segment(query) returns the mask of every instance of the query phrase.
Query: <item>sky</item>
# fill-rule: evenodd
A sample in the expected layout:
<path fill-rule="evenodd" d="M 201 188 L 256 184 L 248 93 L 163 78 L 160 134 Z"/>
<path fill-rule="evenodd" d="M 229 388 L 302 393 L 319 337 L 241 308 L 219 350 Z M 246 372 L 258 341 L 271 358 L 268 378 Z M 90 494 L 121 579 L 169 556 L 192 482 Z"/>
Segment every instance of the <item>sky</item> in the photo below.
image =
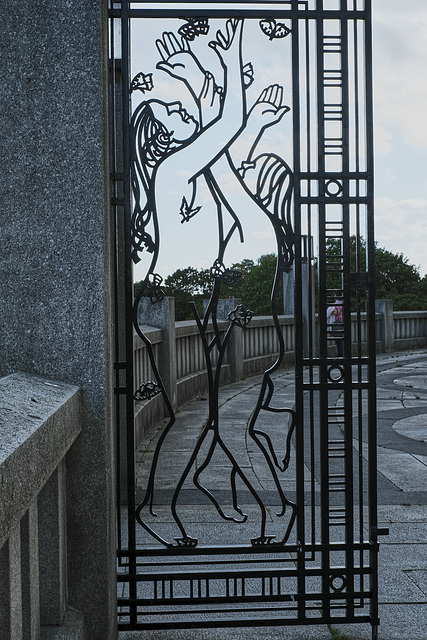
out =
<path fill-rule="evenodd" d="M 373 0 L 374 86 L 375 162 L 375 226 L 378 245 L 396 253 L 403 253 L 411 264 L 419 268 L 422 275 L 427 274 L 427 0 Z"/>
<path fill-rule="evenodd" d="M 375 182 L 375 234 L 378 245 L 395 253 L 403 253 L 411 264 L 415 265 L 424 276 L 427 272 L 427 0 L 373 0 L 373 43 Z M 207 268 L 211 266 L 215 254 L 214 242 L 208 240 L 216 237 L 215 211 L 209 208 L 209 194 L 202 190 L 199 194 L 203 215 L 199 214 L 187 224 L 181 225 L 177 221 L 174 227 L 168 223 L 162 235 L 162 250 L 157 270 L 164 277 L 177 269 L 191 265 L 197 268 Z M 229 262 L 236 262 L 244 258 L 256 259 L 264 253 L 274 251 L 273 235 L 267 220 L 249 208 L 245 213 L 245 243 L 232 242 Z M 264 70 L 254 73 L 258 82 L 251 89 L 253 102 L 259 94 L 260 88 L 278 80 L 270 72 L 274 67 L 276 56 L 282 55 L 291 38 L 280 41 L 265 41 L 272 62 Z M 146 39 L 133 34 L 134 46 L 135 72 L 153 70 L 159 53 L 154 46 L 152 61 L 146 48 L 142 54 L 139 42 Z M 286 140 L 290 135 L 291 118 L 285 116 L 279 126 L 271 128 L 270 142 L 278 140 L 291 156 L 291 150 Z M 160 98 L 170 96 L 170 87 L 161 81 L 162 72 L 157 76 L 154 72 L 155 86 Z M 174 95 L 185 103 L 184 86 L 175 80 Z M 135 280 L 142 279 L 145 270 L 144 261 L 135 267 Z M 284 68 L 284 77 L 289 79 L 289 69 Z M 285 101 L 290 102 L 291 97 L 286 95 L 286 83 L 285 79 Z M 254 61 L 259 58 L 260 52 L 254 51 Z M 145 60 L 145 68 L 141 68 L 141 60 Z M 207 238 L 209 250 L 203 242 Z M 251 46 L 257 47 L 253 38 Z"/>

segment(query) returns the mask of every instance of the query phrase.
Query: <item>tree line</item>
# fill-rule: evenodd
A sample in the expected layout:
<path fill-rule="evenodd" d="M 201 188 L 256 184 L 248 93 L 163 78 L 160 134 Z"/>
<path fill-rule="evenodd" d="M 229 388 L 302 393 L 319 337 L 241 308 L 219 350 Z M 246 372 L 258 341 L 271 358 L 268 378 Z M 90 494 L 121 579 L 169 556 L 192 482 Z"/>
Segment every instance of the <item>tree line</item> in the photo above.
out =
<path fill-rule="evenodd" d="M 402 253 L 395 253 L 377 246 L 375 250 L 376 274 L 376 298 L 390 298 L 396 311 L 427 309 L 427 276 L 422 277 L 418 268 L 410 263 L 407 257 Z M 231 265 L 229 272 L 237 275 L 227 285 L 222 281 L 220 297 L 225 298 L 232 296 L 242 302 L 246 308 L 251 309 L 255 315 L 269 315 L 271 311 L 270 301 L 271 289 L 276 267 L 276 254 L 270 253 L 260 256 L 257 260 L 247 259 Z M 202 313 L 203 299 L 209 298 L 212 286 L 212 277 L 210 269 L 197 269 L 190 267 L 178 269 L 165 278 L 162 288 L 164 294 L 175 298 L 176 321 L 194 319 L 192 303 L 196 306 L 198 313 Z M 364 264 L 366 252 L 364 240 L 357 242 L 353 235 L 350 239 L 350 262 L 352 271 L 357 269 L 357 263 Z M 341 248 L 339 241 L 329 240 L 326 248 L 328 255 L 339 255 Z M 283 291 L 281 286 L 277 302 L 280 313 L 283 309 Z M 313 268 L 315 281 L 317 276 L 317 261 L 314 260 Z M 142 285 L 141 281 L 135 284 L 135 295 Z M 339 284 L 328 281 L 327 286 L 333 288 Z"/>

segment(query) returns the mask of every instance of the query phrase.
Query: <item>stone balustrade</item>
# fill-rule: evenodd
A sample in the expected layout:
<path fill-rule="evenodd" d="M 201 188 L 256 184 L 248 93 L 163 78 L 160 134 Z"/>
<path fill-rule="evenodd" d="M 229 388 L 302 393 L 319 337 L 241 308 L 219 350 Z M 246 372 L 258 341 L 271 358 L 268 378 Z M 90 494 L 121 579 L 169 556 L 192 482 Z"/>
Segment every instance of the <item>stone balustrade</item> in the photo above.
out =
<path fill-rule="evenodd" d="M 73 481 L 73 468 L 67 469 L 67 453 L 81 431 L 81 392 L 77 387 L 48 380 L 31 375 L 17 373 L 0 379 L 1 406 L 0 411 L 1 434 L 0 447 L 0 632 L 1 640 L 52 640 L 66 637 L 81 640 L 83 636 L 83 615 L 67 606 L 68 585 L 72 577 L 67 570 L 67 537 L 72 534 L 67 528 L 66 502 L 67 488 Z"/>
<path fill-rule="evenodd" d="M 165 385 L 176 409 L 192 399 L 207 392 L 207 376 L 202 344 L 195 321 L 171 323 L 170 317 L 173 312 L 173 300 L 167 299 L 156 306 L 156 322 L 164 328 L 145 327 L 146 334 L 152 343 L 158 358 L 160 374 L 172 363 L 176 363 L 176 368 Z M 275 362 L 278 351 L 278 341 L 272 317 L 253 317 L 247 330 L 236 327 L 233 332 L 224 363 L 221 382 L 224 384 L 261 373 Z M 427 346 L 427 311 L 393 312 L 391 301 L 378 300 L 376 319 L 377 351 L 382 352 Z M 137 443 L 144 434 L 164 417 L 164 405 L 160 396 L 149 400 L 136 402 L 137 426 Z M 279 321 L 284 339 L 285 348 L 284 365 L 290 365 L 294 362 L 295 343 L 294 316 L 280 316 Z M 145 381 L 154 377 L 150 367 L 145 347 L 138 337 L 135 354 L 135 372 L 136 388 Z M 356 314 L 352 314 L 351 340 L 356 347 L 366 353 L 367 341 L 367 330 L 366 315 L 362 313 L 358 323 Z M 318 346 L 317 318 L 315 318 L 312 344 L 315 352 Z M 219 321 L 219 327 L 222 334 L 227 330 L 228 321 Z M 168 330 L 166 354 L 164 349 L 165 326 Z"/>
<path fill-rule="evenodd" d="M 396 350 L 418 348 L 422 348 L 426 346 L 427 327 L 427 313 L 424 311 L 407 311 L 403 312 L 393 312 L 393 346 L 392 350 Z"/>

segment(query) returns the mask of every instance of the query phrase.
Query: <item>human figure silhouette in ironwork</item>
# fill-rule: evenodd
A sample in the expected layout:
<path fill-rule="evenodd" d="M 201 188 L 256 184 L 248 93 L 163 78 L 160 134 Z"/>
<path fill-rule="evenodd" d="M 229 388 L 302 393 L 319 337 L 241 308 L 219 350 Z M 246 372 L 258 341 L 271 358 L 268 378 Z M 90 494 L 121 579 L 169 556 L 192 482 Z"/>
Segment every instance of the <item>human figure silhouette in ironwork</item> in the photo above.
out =
<path fill-rule="evenodd" d="M 172 32 L 165 32 L 156 44 L 162 59 L 156 67 L 185 83 L 198 106 L 199 116 L 198 122 L 177 102 L 168 104 L 158 100 L 146 100 L 139 105 L 132 118 L 134 137 L 132 182 L 134 195 L 133 230 L 134 260 L 143 249 L 153 256 L 135 305 L 135 314 L 140 297 L 148 292 L 153 301 L 161 297 L 161 277 L 155 272 L 161 238 L 160 225 L 170 215 L 176 201 L 170 192 L 170 175 L 178 176 L 172 188 L 179 193 L 179 212 L 183 224 L 198 214 L 197 181 L 204 177 L 216 206 L 218 223 L 218 253 L 212 269 L 213 292 L 203 318 L 195 315 L 204 348 L 210 385 L 209 416 L 189 458 L 182 461 L 180 476 L 170 504 L 172 515 L 181 533 L 174 542 L 163 539 L 143 515 L 147 509 L 153 514 L 156 470 L 164 443 L 175 421 L 174 413 L 160 379 L 150 345 L 137 323 L 136 329 L 148 347 L 152 366 L 167 406 L 170 419 L 157 444 L 145 495 L 137 510 L 136 519 L 154 538 L 166 545 L 196 546 L 197 540 L 189 535 L 177 511 L 178 497 L 185 481 L 190 475 L 203 444 L 208 444 L 208 451 L 193 478 L 193 482 L 212 501 L 223 518 L 242 522 L 247 518 L 239 507 L 236 479 L 240 478 L 260 508 L 260 533 L 252 541 L 252 545 L 285 544 L 292 530 L 296 515 L 296 507 L 284 494 L 277 474 L 289 466 L 290 440 L 295 423 L 292 409 L 274 406 L 274 384 L 271 374 L 280 366 L 284 350 L 283 338 L 277 318 L 276 300 L 281 273 L 290 269 L 293 259 L 293 234 L 291 220 L 292 173 L 288 165 L 277 154 L 256 154 L 257 146 L 265 130 L 279 121 L 289 109 L 283 102 L 283 88 L 274 84 L 263 90 L 252 108 L 247 112 L 245 91 L 253 76 L 252 65 L 244 65 L 242 58 L 242 20 L 227 20 L 224 31 L 218 31 L 215 39 L 209 43 L 219 57 L 224 74 L 222 86 L 218 85 L 212 73 L 205 71 L 191 50 L 187 38 L 178 39 Z M 274 365 L 265 372 L 257 404 L 249 422 L 249 435 L 261 452 L 260 463 L 276 488 L 281 506 L 279 517 L 289 516 L 281 537 L 277 542 L 266 531 L 266 508 L 244 469 L 239 456 L 245 446 L 243 431 L 240 449 L 233 448 L 221 426 L 218 410 L 219 375 L 228 340 L 236 325 L 245 328 L 252 314 L 240 307 L 230 315 L 230 327 L 222 338 L 216 320 L 216 308 L 222 279 L 233 276 L 224 264 L 226 248 L 233 234 L 238 233 L 243 242 L 241 222 L 225 196 L 220 180 L 224 169 L 231 170 L 244 198 L 249 198 L 268 216 L 276 236 L 278 254 L 276 274 L 272 290 L 272 311 L 279 342 L 279 355 Z M 219 447 L 231 462 L 230 483 L 236 515 L 228 517 L 209 489 L 202 484 L 200 477 Z M 284 459 L 279 461 L 268 435 L 256 427 L 261 411 L 289 414 L 290 419 Z M 214 324 L 214 339 L 209 343 L 206 337 L 209 320 Z M 213 368 L 212 351 L 217 350 L 218 363 Z M 254 135 L 243 138 L 241 134 L 253 131 Z"/>

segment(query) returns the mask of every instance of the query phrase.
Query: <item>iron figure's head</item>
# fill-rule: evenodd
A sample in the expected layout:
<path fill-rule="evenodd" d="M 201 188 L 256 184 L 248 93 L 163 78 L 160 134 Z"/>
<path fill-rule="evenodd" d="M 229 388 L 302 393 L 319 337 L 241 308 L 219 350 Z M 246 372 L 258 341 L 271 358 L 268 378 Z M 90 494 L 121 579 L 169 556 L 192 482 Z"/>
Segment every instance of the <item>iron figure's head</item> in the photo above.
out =
<path fill-rule="evenodd" d="M 198 127 L 197 121 L 183 108 L 182 104 L 178 101 L 171 103 L 165 103 L 159 100 L 151 100 L 148 104 L 156 120 L 164 125 L 169 134 L 171 141 L 179 143 L 186 141 L 194 135 Z"/>

